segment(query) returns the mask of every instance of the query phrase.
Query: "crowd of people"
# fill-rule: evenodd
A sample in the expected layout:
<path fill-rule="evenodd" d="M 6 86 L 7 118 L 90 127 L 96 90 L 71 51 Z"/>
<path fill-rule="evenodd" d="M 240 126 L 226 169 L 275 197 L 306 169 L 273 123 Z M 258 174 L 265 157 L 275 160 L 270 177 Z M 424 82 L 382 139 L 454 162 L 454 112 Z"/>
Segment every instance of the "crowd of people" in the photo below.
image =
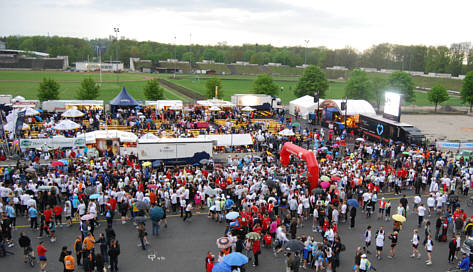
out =
<path fill-rule="evenodd" d="M 134 154 L 90 158 L 76 155 L 82 152 L 78 149 L 44 151 L 26 150 L 21 154 L 25 161 L 14 166 L 1 168 L 0 210 L 2 214 L 0 255 L 5 255 L 8 248 L 18 245 L 24 249 L 25 261 L 32 251 L 38 257 L 41 271 L 48 269 L 48 246 L 56 243 L 56 229 L 65 227 L 78 232 L 77 238 L 62 249 L 59 259 L 66 271 L 74 271 L 79 265 L 86 271 L 102 271 L 106 267 L 117 272 L 120 252 L 119 234 L 113 229 L 116 222 L 133 225 L 136 230 L 140 248 L 145 250 L 149 244 L 146 221 L 156 206 L 164 212 L 158 219 L 152 219 L 152 235 L 158 235 L 160 225 L 167 226 L 166 213 L 180 214 L 184 223 L 191 223 L 193 211 L 205 211 L 211 221 L 220 222 L 228 242 L 221 245 L 216 257 L 210 251 L 205 259 L 205 269 L 210 272 L 216 264 L 224 262 L 226 255 L 236 252 L 249 256 L 253 266 L 265 266 L 259 261 L 264 247 L 272 248 L 275 256 L 284 256 L 286 271 L 297 271 L 301 268 L 319 271 L 336 271 L 340 265 L 341 253 L 347 249 L 339 232 L 340 227 L 355 228 L 357 216 L 363 215 L 392 223 L 392 232 L 379 227 L 375 232 L 369 226 L 363 234 L 364 245 L 357 249 L 354 265 L 356 271 L 367 271 L 373 267 L 367 257 L 373 240 L 377 258 L 395 258 L 403 220 L 393 220 L 395 214 L 405 218 L 410 214 L 418 215 L 418 228 L 412 234 L 412 257 L 421 258 L 420 247 L 426 248 L 426 265 L 433 265 L 431 255 L 436 243 L 448 241 L 449 232 L 453 233 L 450 261 L 456 258 L 463 238 L 457 234 L 471 235 L 473 222 L 462 209 L 459 200 L 452 195 L 467 194 L 473 180 L 473 165 L 468 160 L 456 161 L 446 154 L 432 148 L 407 146 L 402 144 L 379 144 L 355 139 L 345 131 L 338 133 L 326 129 L 292 128 L 301 136 L 285 137 L 268 131 L 263 124 L 240 126 L 241 131 L 265 137 L 253 147 L 263 153 L 259 158 L 249 156 L 242 158 L 231 155 L 224 165 L 188 165 L 177 167 L 145 167 Z M 293 157 L 288 167 L 283 167 L 277 159 L 280 148 L 288 140 L 317 150 L 321 182 L 328 182 L 327 186 L 312 188 L 306 174 L 305 162 Z M 187 121 L 205 120 L 211 123 L 211 129 L 226 131 L 223 125 L 214 124 L 212 118 L 234 118 L 249 123 L 241 112 L 219 112 L 220 116 L 205 116 L 208 113 L 195 111 L 182 116 L 175 112 L 166 114 L 165 118 L 170 118 L 175 136 L 186 136 Z M 14 236 L 18 217 L 27 218 L 31 229 L 40 240 L 37 244 L 22 231 L 17 242 Z M 60 166 L 41 166 L 38 158 L 49 152 L 50 158 L 67 160 L 67 164 Z M 390 201 L 378 196 L 382 192 L 393 192 L 401 197 L 399 205 L 394 206 Z M 402 192 L 410 188 L 417 195 L 411 204 Z M 104 118 L 101 111 L 89 114 L 93 123 Z M 101 218 L 107 223 L 104 233 L 96 233 Z M 138 110 L 118 112 L 124 119 Z M 384 243 L 390 239 L 389 254 L 383 253 Z M 312 233 L 303 233 L 303 225 L 311 225 Z M 243 266 L 230 266 L 233 271 L 243 271 Z M 280 121 L 290 127 L 291 121 L 284 118 Z M 355 145 L 344 145 L 349 141 Z M 421 199 L 427 193 L 426 200 Z"/>

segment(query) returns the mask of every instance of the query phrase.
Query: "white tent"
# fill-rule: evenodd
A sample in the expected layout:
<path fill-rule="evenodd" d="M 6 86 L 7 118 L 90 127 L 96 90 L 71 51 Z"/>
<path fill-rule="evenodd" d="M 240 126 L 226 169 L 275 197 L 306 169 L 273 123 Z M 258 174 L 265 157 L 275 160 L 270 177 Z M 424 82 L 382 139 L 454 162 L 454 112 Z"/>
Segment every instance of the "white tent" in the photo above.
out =
<path fill-rule="evenodd" d="M 372 105 L 367 101 L 365 100 L 347 100 L 347 107 L 346 114 L 349 116 L 362 114 L 367 115 L 376 115 L 376 112 Z M 330 100 L 326 100 L 320 105 L 327 105 L 336 106 L 342 115 L 345 115 L 345 110 L 341 111 L 341 103 L 345 101 L 344 99 L 334 99 Z"/>
<path fill-rule="evenodd" d="M 152 105 L 156 107 L 159 110 L 163 109 L 165 107 L 170 108 L 172 107 L 182 109 L 183 105 L 183 101 L 179 100 L 158 100 L 156 101 L 145 101 L 145 105 L 147 106 Z"/>
<path fill-rule="evenodd" d="M 290 129 L 285 129 L 279 132 L 279 134 L 283 136 L 293 136 L 296 134 Z"/>
<path fill-rule="evenodd" d="M 62 117 L 72 118 L 75 117 L 81 117 L 85 115 L 84 113 L 74 108 L 73 108 L 66 110 L 63 114 L 62 112 Z"/>
<path fill-rule="evenodd" d="M 24 111 L 26 116 L 31 116 L 38 115 L 39 113 L 38 111 L 29 107 L 28 107 L 23 110 L 20 111 L 22 112 Z"/>
<path fill-rule="evenodd" d="M 243 108 L 242 107 L 242 111 L 249 111 L 250 112 L 256 110 L 254 108 L 247 106 Z"/>
<path fill-rule="evenodd" d="M 70 120 L 61 120 L 60 122 L 53 126 L 55 127 L 52 127 L 56 130 L 72 130 L 80 128 L 80 125 Z"/>
<path fill-rule="evenodd" d="M 12 132 L 15 130 L 16 122 L 7 122 L 9 123 L 5 124 L 4 129 L 9 132 L 11 133 Z M 22 130 L 25 130 L 29 128 L 29 125 L 28 125 L 24 123 L 23 122 Z"/>
<path fill-rule="evenodd" d="M 111 139 L 118 138 L 122 143 L 127 142 L 136 143 L 138 139 L 138 137 L 133 133 L 124 131 L 114 130 L 98 130 L 91 132 L 85 133 L 86 143 L 87 144 L 91 144 L 96 142 L 96 139 Z M 76 136 L 79 137 L 84 137 L 84 134 L 80 134 Z"/>
<path fill-rule="evenodd" d="M 314 113 L 314 110 L 318 109 L 317 108 L 317 103 L 314 103 L 314 97 L 312 96 L 307 95 L 296 99 L 289 102 L 289 113 L 293 115 L 295 114 L 296 110 L 298 110 L 300 115 L 303 119 L 307 119 L 309 113 Z M 320 99 L 320 103 L 321 102 L 325 101 L 322 99 Z"/>
<path fill-rule="evenodd" d="M 155 135 L 151 133 L 147 133 L 143 135 L 139 138 L 140 140 L 145 139 L 153 140 L 157 140 L 160 138 Z"/>
<path fill-rule="evenodd" d="M 200 106 L 209 107 L 215 106 L 220 107 L 233 107 L 236 105 L 228 101 L 218 99 L 212 98 L 214 99 L 203 100 L 199 100 L 195 103 Z"/>

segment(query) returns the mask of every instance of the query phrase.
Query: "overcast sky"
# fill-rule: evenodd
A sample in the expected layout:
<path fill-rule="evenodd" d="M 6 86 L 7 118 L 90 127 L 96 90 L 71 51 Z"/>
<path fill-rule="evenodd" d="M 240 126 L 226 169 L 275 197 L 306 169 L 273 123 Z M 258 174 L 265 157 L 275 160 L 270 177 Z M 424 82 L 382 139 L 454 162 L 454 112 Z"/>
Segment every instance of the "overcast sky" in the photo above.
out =
<path fill-rule="evenodd" d="M 54 35 L 87 38 L 103 38 L 113 34 L 113 28 L 118 26 L 120 30 L 119 36 L 139 40 L 149 40 L 167 43 L 174 43 L 174 36 L 178 44 L 216 44 L 220 42 L 226 42 L 231 45 L 238 45 L 246 43 L 271 44 L 277 46 L 305 46 L 305 40 L 309 40 L 308 47 L 325 46 L 331 48 L 340 48 L 351 46 L 360 50 L 368 48 L 372 45 L 384 42 L 399 44 L 449 45 L 455 42 L 472 41 L 470 13 L 473 7 L 473 1 L 464 0 L 450 1 L 399 0 L 395 1 L 377 0 L 275 0 L 271 1 L 261 0 L 59 0 L 0 0 L 0 35 Z"/>

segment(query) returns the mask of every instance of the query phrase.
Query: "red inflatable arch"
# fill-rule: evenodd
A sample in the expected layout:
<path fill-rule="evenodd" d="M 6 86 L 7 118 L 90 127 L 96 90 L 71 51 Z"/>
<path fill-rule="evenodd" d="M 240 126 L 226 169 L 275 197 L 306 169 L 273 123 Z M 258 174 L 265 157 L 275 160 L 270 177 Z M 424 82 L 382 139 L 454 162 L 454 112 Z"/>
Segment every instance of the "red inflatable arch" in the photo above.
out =
<path fill-rule="evenodd" d="M 310 189 L 311 191 L 318 186 L 319 172 L 319 166 L 314 154 L 310 151 L 302 148 L 290 142 L 286 142 L 283 146 L 280 155 L 280 159 L 283 166 L 287 166 L 290 161 L 290 155 L 296 156 L 306 161 L 307 166 L 308 170 L 307 177 L 310 183 Z"/>

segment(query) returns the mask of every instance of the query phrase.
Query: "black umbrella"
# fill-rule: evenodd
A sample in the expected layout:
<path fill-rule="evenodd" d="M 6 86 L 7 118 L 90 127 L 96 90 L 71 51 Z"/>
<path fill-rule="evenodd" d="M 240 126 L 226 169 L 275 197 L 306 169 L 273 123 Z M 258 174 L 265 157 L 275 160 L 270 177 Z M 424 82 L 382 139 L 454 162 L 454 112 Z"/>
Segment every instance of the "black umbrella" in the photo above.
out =
<path fill-rule="evenodd" d="M 87 194 L 88 196 L 96 193 L 96 188 L 95 186 L 92 186 L 85 188 L 84 192 L 86 196 Z"/>
<path fill-rule="evenodd" d="M 312 191 L 312 193 L 316 195 L 319 194 L 323 194 L 324 192 L 325 191 L 321 188 L 314 188 Z"/>
<path fill-rule="evenodd" d="M 277 186 L 276 182 L 273 180 L 266 180 L 265 184 L 269 187 L 272 188 L 276 188 Z"/>
<path fill-rule="evenodd" d="M 148 203 L 147 203 L 143 201 L 139 201 L 135 203 L 135 207 L 140 210 L 144 210 L 148 208 L 149 207 Z"/>
<path fill-rule="evenodd" d="M 284 249 L 287 251 L 297 252 L 302 250 L 304 249 L 304 245 L 301 241 L 297 240 L 290 240 L 284 244 Z"/>

